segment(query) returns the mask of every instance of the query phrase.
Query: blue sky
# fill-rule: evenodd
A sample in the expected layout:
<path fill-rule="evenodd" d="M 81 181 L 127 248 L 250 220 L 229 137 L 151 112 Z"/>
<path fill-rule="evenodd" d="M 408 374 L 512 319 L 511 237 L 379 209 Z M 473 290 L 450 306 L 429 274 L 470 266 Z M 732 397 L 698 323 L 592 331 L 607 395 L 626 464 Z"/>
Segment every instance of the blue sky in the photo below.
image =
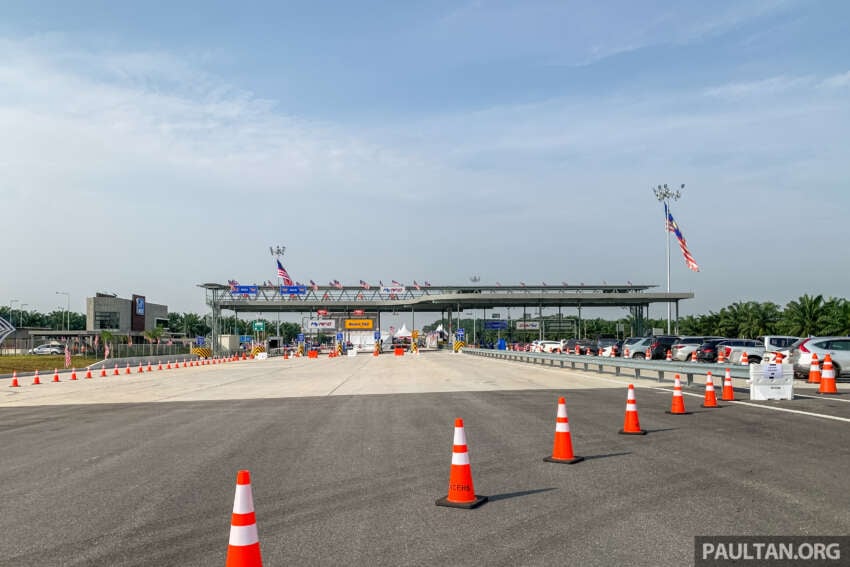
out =
<path fill-rule="evenodd" d="M 275 278 L 269 244 L 286 244 L 285 266 L 301 281 L 420 280 L 460 285 L 477 273 L 483 282 L 626 282 L 665 285 L 663 213 L 651 190 L 658 183 L 687 184 L 682 198 L 672 210 L 702 271 L 691 273 L 673 246 L 672 288 L 696 293 L 681 313 L 705 313 L 739 300 L 787 302 L 806 292 L 850 298 L 847 218 L 850 214 L 850 38 L 845 31 L 850 9 L 845 2 L 754 1 L 750 2 L 270 2 L 0 2 L 0 194 L 7 230 L 0 303 L 12 298 L 47 312 L 63 303 L 54 291 L 69 291 L 76 312 L 93 292 L 140 293 L 177 311 L 205 311 L 198 283 L 235 279 L 249 284 Z"/>

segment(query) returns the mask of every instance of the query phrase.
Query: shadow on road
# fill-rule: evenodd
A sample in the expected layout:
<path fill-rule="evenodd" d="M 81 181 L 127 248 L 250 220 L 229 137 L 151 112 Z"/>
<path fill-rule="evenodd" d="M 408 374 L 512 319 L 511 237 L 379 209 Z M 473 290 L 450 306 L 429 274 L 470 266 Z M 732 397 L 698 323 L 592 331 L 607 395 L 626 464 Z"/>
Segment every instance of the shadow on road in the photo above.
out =
<path fill-rule="evenodd" d="M 585 460 L 600 459 L 611 457 L 630 455 L 632 452 L 618 452 L 620 453 L 615 453 L 595 455 L 585 456 L 584 457 Z"/>
<path fill-rule="evenodd" d="M 558 489 L 553 487 L 554 488 L 549 488 L 529 490 L 509 493 L 506 493 L 489 496 L 489 500 L 492 502 L 493 501 L 503 500 L 511 498 L 525 496 L 554 490 Z"/>

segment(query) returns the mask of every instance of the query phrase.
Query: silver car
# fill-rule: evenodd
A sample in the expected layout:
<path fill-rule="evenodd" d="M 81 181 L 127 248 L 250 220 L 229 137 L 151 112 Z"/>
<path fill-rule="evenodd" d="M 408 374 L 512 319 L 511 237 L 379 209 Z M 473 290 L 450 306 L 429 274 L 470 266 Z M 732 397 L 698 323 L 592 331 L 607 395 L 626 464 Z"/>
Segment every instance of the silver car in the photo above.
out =
<path fill-rule="evenodd" d="M 679 361 L 687 361 L 691 360 L 692 355 L 706 340 L 713 339 L 720 339 L 724 337 L 708 336 L 682 336 L 672 345 L 671 350 L 673 359 Z"/>
<path fill-rule="evenodd" d="M 641 359 L 645 358 L 645 351 L 650 347 L 654 340 L 654 337 L 648 336 L 650 337 L 632 337 L 625 340 L 622 348 L 624 356 L 626 348 L 628 348 L 630 358 L 637 358 Z"/>
<path fill-rule="evenodd" d="M 811 366 L 812 354 L 816 354 L 822 369 L 824 356 L 829 354 L 833 363 L 836 378 L 841 376 L 850 378 L 850 336 L 835 336 L 831 337 L 813 337 L 801 339 L 791 345 L 789 363 L 793 365 L 794 374 L 796 378 L 807 378 Z"/>

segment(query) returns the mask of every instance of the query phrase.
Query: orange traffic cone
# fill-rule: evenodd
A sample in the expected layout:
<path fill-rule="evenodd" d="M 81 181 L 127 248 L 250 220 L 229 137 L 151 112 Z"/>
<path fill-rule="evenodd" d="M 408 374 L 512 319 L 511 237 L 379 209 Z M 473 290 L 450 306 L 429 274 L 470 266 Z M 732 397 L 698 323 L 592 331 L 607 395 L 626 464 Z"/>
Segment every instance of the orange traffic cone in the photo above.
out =
<path fill-rule="evenodd" d="M 823 367 L 821 374 L 821 380 L 818 392 L 821 394 L 838 394 L 836 386 L 834 367 L 832 362 L 831 355 L 828 353 L 824 356 Z"/>
<path fill-rule="evenodd" d="M 9 387 L 20 387 L 20 385 L 17 376 L 16 371 L 13 371 L 13 375 L 12 380 Z"/>
<path fill-rule="evenodd" d="M 148 362 L 146 370 L 148 372 L 153 372 L 152 367 L 150 362 Z"/>
<path fill-rule="evenodd" d="M 651 360 L 652 358 L 651 348 L 647 348 L 645 355 L 645 360 Z"/>
<path fill-rule="evenodd" d="M 576 355 L 580 355 L 581 353 L 580 346 L 576 345 L 575 348 L 575 353 Z"/>
<path fill-rule="evenodd" d="M 167 360 L 166 370 L 170 370 L 171 368 L 170 359 L 168 362 Z"/>
<path fill-rule="evenodd" d="M 584 457 L 574 455 L 565 401 L 565 397 L 560 397 L 558 401 L 554 442 L 553 449 L 551 457 L 546 457 L 542 460 L 549 462 L 568 464 L 574 464 L 583 461 Z"/>
<path fill-rule="evenodd" d="M 186 368 L 187 367 L 187 363 L 186 359 L 183 359 L 183 368 Z"/>
<path fill-rule="evenodd" d="M 126 368 L 125 374 L 131 374 L 131 369 L 130 371 L 129 363 L 127 363 Z"/>
<path fill-rule="evenodd" d="M 669 349 L 668 348 L 666 355 L 666 361 L 672 361 L 672 351 Z"/>
<path fill-rule="evenodd" d="M 734 389 L 731 376 L 731 372 L 728 367 L 725 372 L 724 383 L 722 391 L 722 395 L 721 399 L 724 401 L 734 401 Z"/>
<path fill-rule="evenodd" d="M 137 373 L 143 373 L 144 371 L 141 361 L 138 366 L 138 367 Z"/>
<path fill-rule="evenodd" d="M 742 365 L 747 365 L 749 364 L 748 353 L 745 351 L 743 351 L 741 356 L 740 363 Z"/>
<path fill-rule="evenodd" d="M 701 407 L 706 408 L 715 408 L 719 407 L 717 403 L 716 395 L 712 379 L 712 374 L 709 370 L 706 374 L 705 393 L 704 402 Z"/>
<path fill-rule="evenodd" d="M 782 353 L 778 352 L 776 353 L 775 362 L 777 364 L 782 364 L 784 359 L 784 355 Z"/>
<path fill-rule="evenodd" d="M 821 371 L 818 358 L 816 353 L 813 353 L 811 361 L 809 374 L 807 383 L 820 384 L 822 379 L 821 375 Z"/>
<path fill-rule="evenodd" d="M 161 361 L 158 361 L 158 365 L 157 369 L 158 371 L 162 371 L 163 369 L 163 365 L 162 367 Z"/>
<path fill-rule="evenodd" d="M 629 384 L 628 391 L 625 416 L 623 429 L 619 431 L 620 434 L 641 435 L 648 433 L 640 428 L 639 418 L 636 404 L 634 386 L 633 384 Z"/>
<path fill-rule="evenodd" d="M 226 567 L 262 567 L 262 562 L 250 480 L 250 472 L 246 470 L 240 470 L 237 474 L 237 478 L 226 563 Z"/>
<path fill-rule="evenodd" d="M 697 362 L 697 354 L 696 350 L 692 352 L 691 358 L 691 362 Z"/>
<path fill-rule="evenodd" d="M 119 375 L 119 372 L 117 363 L 116 362 L 114 369 L 113 375 Z"/>
<path fill-rule="evenodd" d="M 630 351 L 628 347 L 626 347 L 625 346 L 623 358 L 631 358 L 630 353 Z"/>
<path fill-rule="evenodd" d="M 70 378 L 70 380 L 75 381 L 77 380 L 77 376 L 75 370 L 76 369 L 72 367 L 72 372 Z"/>
<path fill-rule="evenodd" d="M 59 382 L 60 382 L 60 379 L 58 373 L 58 369 L 55 369 L 52 382 L 53 381 L 54 383 Z"/>
<path fill-rule="evenodd" d="M 100 377 L 106 377 L 107 375 L 106 371 L 105 366 L 101 368 Z"/>
<path fill-rule="evenodd" d="M 86 379 L 90 379 L 92 378 L 92 374 L 91 369 L 90 367 L 87 367 L 87 371 L 85 377 Z"/>
<path fill-rule="evenodd" d="M 717 349 L 717 364 L 721 364 L 725 363 L 725 349 L 721 347 Z"/>
<path fill-rule="evenodd" d="M 676 374 L 674 380 L 674 385 L 673 396 L 670 410 L 665 413 L 675 415 L 684 415 L 691 414 L 685 408 L 680 379 L 679 374 Z"/>
<path fill-rule="evenodd" d="M 436 505 L 469 509 L 473 508 L 487 501 L 487 497 L 475 494 L 470 465 L 467 445 L 463 422 L 462 418 L 456 418 L 455 423 L 452 461 L 448 493 L 446 497 L 436 500 Z"/>
<path fill-rule="evenodd" d="M 36 368 L 35 372 L 34 377 L 32 384 L 33 385 L 39 385 L 41 384 L 38 371 Z"/>

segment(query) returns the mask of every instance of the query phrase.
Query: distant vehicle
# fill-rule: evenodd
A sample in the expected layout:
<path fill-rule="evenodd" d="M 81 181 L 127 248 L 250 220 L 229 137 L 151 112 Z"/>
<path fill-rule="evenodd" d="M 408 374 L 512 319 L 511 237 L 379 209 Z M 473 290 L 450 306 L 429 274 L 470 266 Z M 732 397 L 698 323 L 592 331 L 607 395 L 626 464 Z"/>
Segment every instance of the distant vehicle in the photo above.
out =
<path fill-rule="evenodd" d="M 554 341 L 544 340 L 537 343 L 538 352 L 549 353 L 557 353 L 561 352 L 561 343 L 558 341 Z"/>
<path fill-rule="evenodd" d="M 65 353 L 65 347 L 61 345 L 51 344 L 44 344 L 29 350 L 29 354 L 42 355 L 60 355 Z"/>
<path fill-rule="evenodd" d="M 652 359 L 666 359 L 667 351 L 675 344 L 679 337 L 673 336 L 662 335 L 660 336 L 655 336 L 650 344 L 651 356 Z"/>
<path fill-rule="evenodd" d="M 691 359 L 693 352 L 695 352 L 701 344 L 710 339 L 721 339 L 724 337 L 710 336 L 683 336 L 671 346 L 671 350 L 673 359 L 679 361 L 688 361 Z"/>
<path fill-rule="evenodd" d="M 716 362 L 717 358 L 717 345 L 727 339 L 708 339 L 699 346 L 697 350 L 697 361 L 702 362 Z"/>
<path fill-rule="evenodd" d="M 732 364 L 740 364 L 742 356 L 745 351 L 748 355 L 748 363 L 753 364 L 757 364 L 761 363 L 765 350 L 764 344 L 760 341 L 751 339 L 727 339 L 717 344 L 717 350 L 723 349 L 724 357 L 727 363 Z"/>
<path fill-rule="evenodd" d="M 776 353 L 781 353 L 784 360 L 790 357 L 790 348 L 795 342 L 799 340 L 799 337 L 789 336 L 764 336 L 756 338 L 764 343 L 765 350 L 763 361 L 775 362 Z"/>
<path fill-rule="evenodd" d="M 807 378 L 811 367 L 812 354 L 817 354 L 820 366 L 823 367 L 823 360 L 826 354 L 830 354 L 832 360 L 836 378 L 842 377 L 850 377 L 850 336 L 834 336 L 830 337 L 814 337 L 800 339 L 790 347 L 790 355 L 787 362 L 792 364 L 795 378 Z"/>
<path fill-rule="evenodd" d="M 629 357 L 636 359 L 644 359 L 646 351 L 652 344 L 654 337 L 632 337 L 625 340 L 622 346 L 623 354 L 625 356 L 625 351 L 628 347 L 629 353 Z"/>

